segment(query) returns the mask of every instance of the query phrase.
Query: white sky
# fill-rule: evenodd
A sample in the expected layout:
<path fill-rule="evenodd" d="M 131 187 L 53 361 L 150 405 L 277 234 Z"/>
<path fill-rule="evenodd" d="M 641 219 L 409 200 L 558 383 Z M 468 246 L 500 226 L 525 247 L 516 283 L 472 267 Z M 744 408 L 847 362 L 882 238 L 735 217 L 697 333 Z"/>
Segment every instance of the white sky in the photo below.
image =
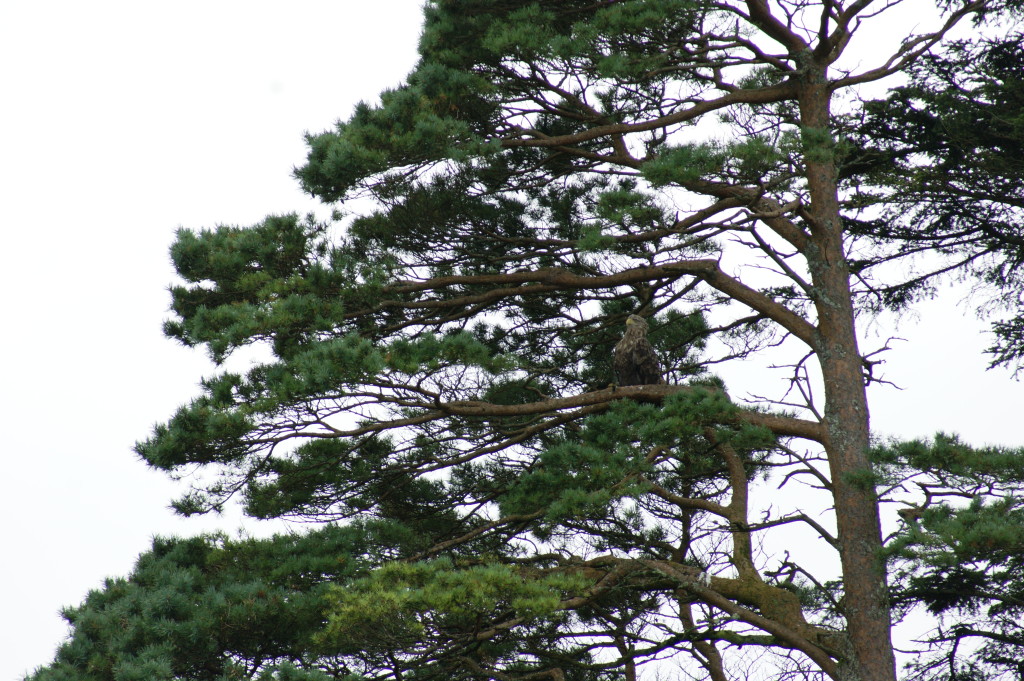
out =
<path fill-rule="evenodd" d="M 186 0 L 173 3 L 56 0 L 44 3 L 5 3 L 0 12 L 0 212 L 4 230 L 0 250 L 0 358 L 0 430 L 3 434 L 0 511 L 5 549 L 0 569 L 0 681 L 10 681 L 50 659 L 65 630 L 58 608 L 77 604 L 107 576 L 124 576 L 155 534 L 192 534 L 218 527 L 233 533 L 243 522 L 237 517 L 184 520 L 166 509 L 177 488 L 135 458 L 130 447 L 196 393 L 197 380 L 211 369 L 204 356 L 164 339 L 160 329 L 170 301 L 165 288 L 174 278 L 167 253 L 175 228 L 254 223 L 268 214 L 314 209 L 289 173 L 306 158 L 302 132 L 327 129 L 360 99 L 373 99 L 382 88 L 398 84 L 414 63 L 420 21 L 419 0 L 256 2 Z M 1004 372 L 984 372 L 982 325 L 964 308 L 934 304 L 924 306 L 921 323 L 906 322 L 884 372 L 906 390 L 875 390 L 872 412 L 876 430 L 907 435 L 928 435 L 938 429 L 955 430 L 975 442 L 1020 443 L 1019 407 L 1024 390 Z M 737 388 L 745 368 L 727 376 Z"/>

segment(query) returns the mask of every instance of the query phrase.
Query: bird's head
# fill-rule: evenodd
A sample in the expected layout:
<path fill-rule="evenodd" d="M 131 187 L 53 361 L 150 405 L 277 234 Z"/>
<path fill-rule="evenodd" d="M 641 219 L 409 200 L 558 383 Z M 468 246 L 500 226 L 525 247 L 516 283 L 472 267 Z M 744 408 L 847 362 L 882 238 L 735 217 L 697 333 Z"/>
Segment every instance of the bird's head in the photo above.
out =
<path fill-rule="evenodd" d="M 640 316 L 635 314 L 630 314 L 627 318 L 625 322 L 627 328 L 636 326 L 641 329 L 645 330 L 648 328 L 648 324 L 644 318 Z"/>

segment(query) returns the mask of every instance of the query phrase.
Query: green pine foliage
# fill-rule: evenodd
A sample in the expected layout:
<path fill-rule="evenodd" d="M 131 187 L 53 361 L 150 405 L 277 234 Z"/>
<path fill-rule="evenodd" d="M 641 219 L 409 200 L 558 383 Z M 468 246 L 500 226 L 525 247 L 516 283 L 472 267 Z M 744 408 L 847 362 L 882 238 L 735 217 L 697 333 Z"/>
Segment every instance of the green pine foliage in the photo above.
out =
<path fill-rule="evenodd" d="M 1019 492 L 1024 484 L 1024 449 L 968 446 L 955 436 L 939 433 L 933 439 L 891 443 L 876 447 L 873 454 L 893 491 L 893 497 L 903 503 L 902 527 L 887 549 L 892 566 L 894 602 L 901 611 L 917 606 L 937 617 L 937 628 L 928 636 L 930 651 L 909 665 L 917 679 L 946 679 L 951 672 L 964 678 L 1015 678 L 1020 672 L 1020 653 L 1024 646 L 1024 550 L 1024 500 Z"/>
<path fill-rule="evenodd" d="M 368 651 L 421 650 L 448 646 L 453 638 L 467 637 L 476 631 L 481 617 L 494 618 L 500 628 L 508 629 L 510 623 L 531 623 L 536 621 L 565 619 L 563 611 L 570 596 L 586 588 L 585 580 L 579 576 L 542 569 L 513 567 L 502 563 L 484 563 L 459 566 L 444 558 L 411 564 L 399 562 L 385 564 L 368 576 L 333 589 L 328 598 L 329 619 L 319 638 L 322 645 L 355 655 Z M 514 662 L 514 647 L 506 643 L 507 654 Z"/>
<path fill-rule="evenodd" d="M 1024 35 L 1020 30 L 1009 29 L 994 39 L 953 41 L 939 54 L 927 55 L 910 70 L 910 83 L 893 89 L 886 99 L 869 102 L 862 117 L 850 121 L 852 145 L 844 163 L 852 182 L 858 185 L 858 200 L 866 209 L 861 220 L 851 221 L 851 230 L 900 253 L 916 252 L 926 243 L 925 253 L 942 252 L 952 257 L 922 262 L 918 275 L 878 290 L 888 305 L 905 306 L 922 297 L 935 294 L 934 279 L 927 274 L 956 262 L 957 269 L 976 281 L 987 307 L 1000 312 L 993 316 L 994 343 L 989 349 L 993 366 L 1020 367 L 1024 351 L 1024 322 L 1019 305 L 1022 289 L 1021 266 L 1024 261 L 1020 228 L 1024 189 Z"/>
<path fill-rule="evenodd" d="M 265 678 L 317 681 L 345 678 L 343 666 L 308 667 L 314 638 L 323 626 L 331 584 L 357 573 L 367 557 L 359 552 L 363 535 L 354 528 L 329 527 L 300 537 L 279 537 L 273 540 L 230 540 L 222 536 L 154 540 L 153 549 L 141 557 L 129 578 L 107 580 L 102 590 L 93 591 L 81 606 L 63 612 L 75 632 L 58 652 L 54 663 L 30 677 L 39 681 L 95 681 L 111 679 L 145 681 L 252 678 L 257 668 Z"/>

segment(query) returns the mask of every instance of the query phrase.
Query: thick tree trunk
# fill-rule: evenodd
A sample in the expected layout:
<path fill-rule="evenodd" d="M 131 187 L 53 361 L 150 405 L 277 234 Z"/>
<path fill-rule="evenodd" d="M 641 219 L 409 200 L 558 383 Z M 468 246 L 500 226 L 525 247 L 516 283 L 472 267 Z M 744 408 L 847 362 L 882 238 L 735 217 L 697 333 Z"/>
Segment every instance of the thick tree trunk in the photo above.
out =
<path fill-rule="evenodd" d="M 891 640 L 891 616 L 887 596 L 885 568 L 881 558 L 882 543 L 877 497 L 868 477 L 869 418 L 861 357 L 857 341 L 848 266 L 843 247 L 843 229 L 839 208 L 836 164 L 832 157 L 828 137 L 830 96 L 822 69 L 818 74 L 807 73 L 799 101 L 805 138 L 806 170 L 811 203 L 808 208 L 811 236 L 806 255 L 812 279 L 818 323 L 816 347 L 825 387 L 825 444 L 831 472 L 845 594 L 844 605 L 852 657 L 842 665 L 845 675 L 862 681 L 894 681 L 896 675 Z"/>

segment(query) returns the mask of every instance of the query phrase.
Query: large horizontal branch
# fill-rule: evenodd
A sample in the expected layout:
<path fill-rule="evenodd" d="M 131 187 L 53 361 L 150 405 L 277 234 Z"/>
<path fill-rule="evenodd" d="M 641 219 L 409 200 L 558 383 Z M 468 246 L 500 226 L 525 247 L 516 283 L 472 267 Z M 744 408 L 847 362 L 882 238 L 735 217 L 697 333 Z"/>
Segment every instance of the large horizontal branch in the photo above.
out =
<path fill-rule="evenodd" d="M 534 415 L 607 403 L 618 399 L 661 400 L 675 393 L 707 390 L 717 392 L 717 388 L 663 385 L 642 385 L 610 388 L 576 395 L 522 404 L 502 405 L 479 401 L 460 401 L 444 403 L 437 406 L 442 413 L 469 417 L 496 418 Z M 791 417 L 742 410 L 738 410 L 730 418 L 731 423 L 745 423 L 766 428 L 776 435 L 783 437 L 797 437 L 823 443 L 824 429 L 820 423 Z"/>
<path fill-rule="evenodd" d="M 734 300 L 744 304 L 778 323 L 810 347 L 817 348 L 817 331 L 814 325 L 782 304 L 722 272 L 717 261 L 709 259 L 693 259 L 629 269 L 610 275 L 592 276 L 580 275 L 561 268 L 542 268 L 537 270 L 497 274 L 461 275 L 439 277 L 417 282 L 399 282 L 387 288 L 396 293 L 412 293 L 461 286 L 504 285 L 498 288 L 477 293 L 445 299 L 415 300 L 385 300 L 378 303 L 377 308 L 397 307 L 409 309 L 444 308 L 496 301 L 506 297 L 536 294 L 569 289 L 604 289 L 661 279 L 670 279 L 685 275 L 698 277 Z"/>
<path fill-rule="evenodd" d="M 687 272 L 679 267 L 680 264 L 692 264 L 693 268 L 699 269 L 715 261 L 707 260 L 695 260 L 656 266 L 635 268 L 604 276 L 589 276 L 579 275 L 562 268 L 553 267 L 496 274 L 456 275 L 437 277 L 422 281 L 402 281 L 389 286 L 387 290 L 399 293 L 412 293 L 456 286 L 480 286 L 500 284 L 543 284 L 560 288 L 578 289 L 583 288 L 609 288 L 663 278 L 676 277 Z M 413 301 L 382 301 L 381 306 L 418 306 L 427 304 Z M 525 286 L 517 286 L 497 290 L 518 295 L 533 290 Z M 436 302 L 449 304 L 462 298 Z"/>
<path fill-rule="evenodd" d="M 319 438 L 357 437 L 441 420 L 453 416 L 487 419 L 545 415 L 574 410 L 573 418 L 585 416 L 602 410 L 618 399 L 633 399 L 638 401 L 659 402 L 671 395 L 681 392 L 706 391 L 721 391 L 713 386 L 638 385 L 609 388 L 575 395 L 519 404 L 498 404 L 482 401 L 460 401 L 413 404 L 406 403 L 406 407 L 427 409 L 413 416 L 387 421 L 368 421 L 351 430 L 334 429 L 321 433 L 300 432 L 287 437 Z M 778 437 L 794 437 L 824 443 L 825 429 L 820 422 L 767 413 L 738 409 L 722 421 L 723 425 L 743 423 L 765 428 Z M 479 455 L 481 451 L 475 451 L 462 460 L 468 460 Z M 533 430 L 542 430 L 545 426 L 537 425 Z M 566 419 L 560 418 L 558 423 L 564 423 Z"/>
<path fill-rule="evenodd" d="M 659 129 L 697 119 L 709 113 L 738 104 L 767 104 L 789 100 L 796 96 L 797 90 L 794 84 L 787 82 L 770 87 L 754 89 L 739 89 L 718 98 L 697 103 L 688 109 L 649 120 L 635 123 L 622 123 L 598 126 L 573 134 L 550 136 L 526 129 L 519 130 L 523 136 L 500 140 L 503 147 L 561 147 L 574 145 L 603 137 L 616 136 Z"/>

